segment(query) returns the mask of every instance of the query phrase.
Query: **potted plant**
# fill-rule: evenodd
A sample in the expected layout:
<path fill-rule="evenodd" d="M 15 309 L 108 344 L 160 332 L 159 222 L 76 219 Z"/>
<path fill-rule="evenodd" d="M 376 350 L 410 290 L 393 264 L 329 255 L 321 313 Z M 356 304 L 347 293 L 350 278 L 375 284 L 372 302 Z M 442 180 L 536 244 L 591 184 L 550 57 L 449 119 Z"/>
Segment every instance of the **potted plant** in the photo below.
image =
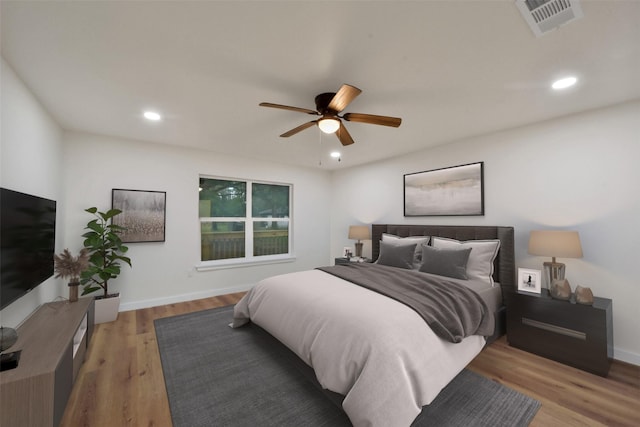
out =
<path fill-rule="evenodd" d="M 89 267 L 89 251 L 87 248 L 83 248 L 77 257 L 73 257 L 68 249 L 64 249 L 63 253 L 59 255 L 54 254 L 54 272 L 56 273 L 55 278 L 70 279 L 68 284 L 69 288 L 69 302 L 76 302 L 78 299 L 78 288 L 80 284 L 80 274 Z"/>
<path fill-rule="evenodd" d="M 85 239 L 84 246 L 89 251 L 89 267 L 81 273 L 81 283 L 83 287 L 82 296 L 102 289 L 103 294 L 96 298 L 95 324 L 112 321 L 117 318 L 120 301 L 119 293 L 110 294 L 108 288 L 109 280 L 117 278 L 121 271 L 121 261 L 131 266 L 131 260 L 124 255 L 128 251 L 128 247 L 124 246 L 119 235 L 126 228 L 108 222 L 123 211 L 117 209 L 112 209 L 106 212 L 99 212 L 95 206 L 84 210 L 95 217 L 84 227 L 88 231 L 82 235 Z"/>

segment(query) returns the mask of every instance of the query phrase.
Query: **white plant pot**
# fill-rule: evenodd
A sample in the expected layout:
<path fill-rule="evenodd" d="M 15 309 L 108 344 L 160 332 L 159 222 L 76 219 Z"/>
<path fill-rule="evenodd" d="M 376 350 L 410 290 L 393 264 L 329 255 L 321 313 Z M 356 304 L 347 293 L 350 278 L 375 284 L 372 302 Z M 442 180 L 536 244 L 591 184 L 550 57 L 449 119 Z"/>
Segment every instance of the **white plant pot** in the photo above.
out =
<path fill-rule="evenodd" d="M 118 316 L 120 301 L 120 296 L 118 295 L 112 297 L 96 299 L 95 302 L 95 324 L 110 322 L 115 321 Z"/>

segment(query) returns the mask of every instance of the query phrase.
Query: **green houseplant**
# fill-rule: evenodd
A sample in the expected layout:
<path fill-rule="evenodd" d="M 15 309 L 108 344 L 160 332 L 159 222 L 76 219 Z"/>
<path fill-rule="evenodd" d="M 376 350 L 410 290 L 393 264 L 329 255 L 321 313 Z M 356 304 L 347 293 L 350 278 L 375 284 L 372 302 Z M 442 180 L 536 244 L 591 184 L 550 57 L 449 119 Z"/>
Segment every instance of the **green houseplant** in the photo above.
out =
<path fill-rule="evenodd" d="M 95 217 L 85 227 L 86 232 L 81 236 L 85 238 L 84 246 L 89 252 L 89 266 L 81 274 L 82 296 L 102 289 L 103 293 L 99 298 L 108 298 L 118 296 L 120 294 L 110 294 L 108 288 L 109 281 L 118 277 L 121 271 L 121 263 L 125 263 L 131 266 L 131 260 L 125 255 L 128 249 L 122 242 L 120 235 L 126 228 L 108 222 L 123 211 L 116 209 L 112 209 L 106 212 L 100 212 L 95 206 L 84 210 Z"/>

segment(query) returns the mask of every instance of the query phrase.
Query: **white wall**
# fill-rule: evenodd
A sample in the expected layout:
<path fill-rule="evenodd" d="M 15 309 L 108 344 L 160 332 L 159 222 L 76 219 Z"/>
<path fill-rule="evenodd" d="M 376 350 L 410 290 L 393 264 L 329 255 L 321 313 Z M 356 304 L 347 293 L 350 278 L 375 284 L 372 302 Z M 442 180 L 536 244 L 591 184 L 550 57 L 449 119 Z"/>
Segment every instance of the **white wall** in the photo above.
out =
<path fill-rule="evenodd" d="M 83 210 L 94 205 L 103 211 L 111 208 L 111 189 L 116 188 L 142 190 L 167 191 L 166 241 L 162 243 L 127 243 L 133 267 L 124 266 L 122 275 L 110 284 L 110 290 L 121 292 L 122 303 L 121 310 L 130 309 L 244 290 L 261 279 L 272 275 L 311 268 L 328 263 L 329 237 L 330 174 L 324 171 L 287 166 L 209 152 L 80 133 L 67 132 L 64 138 L 64 184 L 67 200 L 65 246 L 78 251 L 82 246 L 83 228 L 92 216 Z M 193 269 L 200 257 L 200 242 L 198 212 L 198 187 L 200 174 L 227 177 L 253 179 L 293 184 L 293 231 L 295 262 L 198 272 Z"/>
<path fill-rule="evenodd" d="M 1 62 L 0 94 L 1 98 L 0 179 L 1 187 L 58 201 L 56 229 L 56 252 L 61 248 L 61 236 L 64 228 L 62 218 L 63 213 L 61 183 L 61 162 L 62 130 L 50 116 L 2 57 Z M 62 280 L 50 278 L 24 296 L 8 306 L 0 312 L 0 319 L 3 326 L 15 327 L 42 303 L 54 300 L 60 296 L 68 297 L 68 293 Z"/>
<path fill-rule="evenodd" d="M 331 254 L 338 256 L 344 246 L 354 245 L 347 237 L 348 225 L 360 223 L 400 223 L 495 225 L 515 226 L 516 266 L 542 270 L 542 264 L 546 259 L 527 255 L 528 234 L 533 229 L 573 229 L 579 231 L 584 253 L 583 259 L 557 259 L 567 265 L 567 277 L 573 287 L 579 285 L 591 287 L 595 295 L 613 299 L 613 315 L 615 358 L 640 365 L 640 336 L 637 329 L 640 298 L 637 262 L 640 251 L 640 193 L 637 188 L 640 180 L 640 102 L 636 101 L 582 114 L 497 133 L 468 139 L 385 161 L 333 173 L 332 226 Z M 485 197 L 485 215 L 477 217 L 403 217 L 403 174 L 468 163 L 484 161 Z M 364 252 L 370 254 L 370 242 L 366 242 Z"/>

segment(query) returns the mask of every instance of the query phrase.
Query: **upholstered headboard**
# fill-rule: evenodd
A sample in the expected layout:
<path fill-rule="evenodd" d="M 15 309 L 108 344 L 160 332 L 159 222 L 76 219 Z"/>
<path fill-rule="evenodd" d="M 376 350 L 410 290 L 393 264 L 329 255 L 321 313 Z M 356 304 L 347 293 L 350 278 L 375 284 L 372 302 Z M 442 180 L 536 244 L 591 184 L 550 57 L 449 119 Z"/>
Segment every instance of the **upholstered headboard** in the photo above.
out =
<path fill-rule="evenodd" d="M 434 236 L 450 238 L 460 240 L 474 240 L 497 239 L 501 240 L 500 249 L 494 263 L 494 281 L 500 283 L 504 300 L 509 292 L 514 292 L 516 280 L 514 246 L 514 227 L 494 226 L 450 226 L 428 225 L 406 225 L 372 224 L 372 256 L 374 260 L 378 258 L 380 242 L 383 233 L 391 234 L 402 237 L 415 236 Z"/>

